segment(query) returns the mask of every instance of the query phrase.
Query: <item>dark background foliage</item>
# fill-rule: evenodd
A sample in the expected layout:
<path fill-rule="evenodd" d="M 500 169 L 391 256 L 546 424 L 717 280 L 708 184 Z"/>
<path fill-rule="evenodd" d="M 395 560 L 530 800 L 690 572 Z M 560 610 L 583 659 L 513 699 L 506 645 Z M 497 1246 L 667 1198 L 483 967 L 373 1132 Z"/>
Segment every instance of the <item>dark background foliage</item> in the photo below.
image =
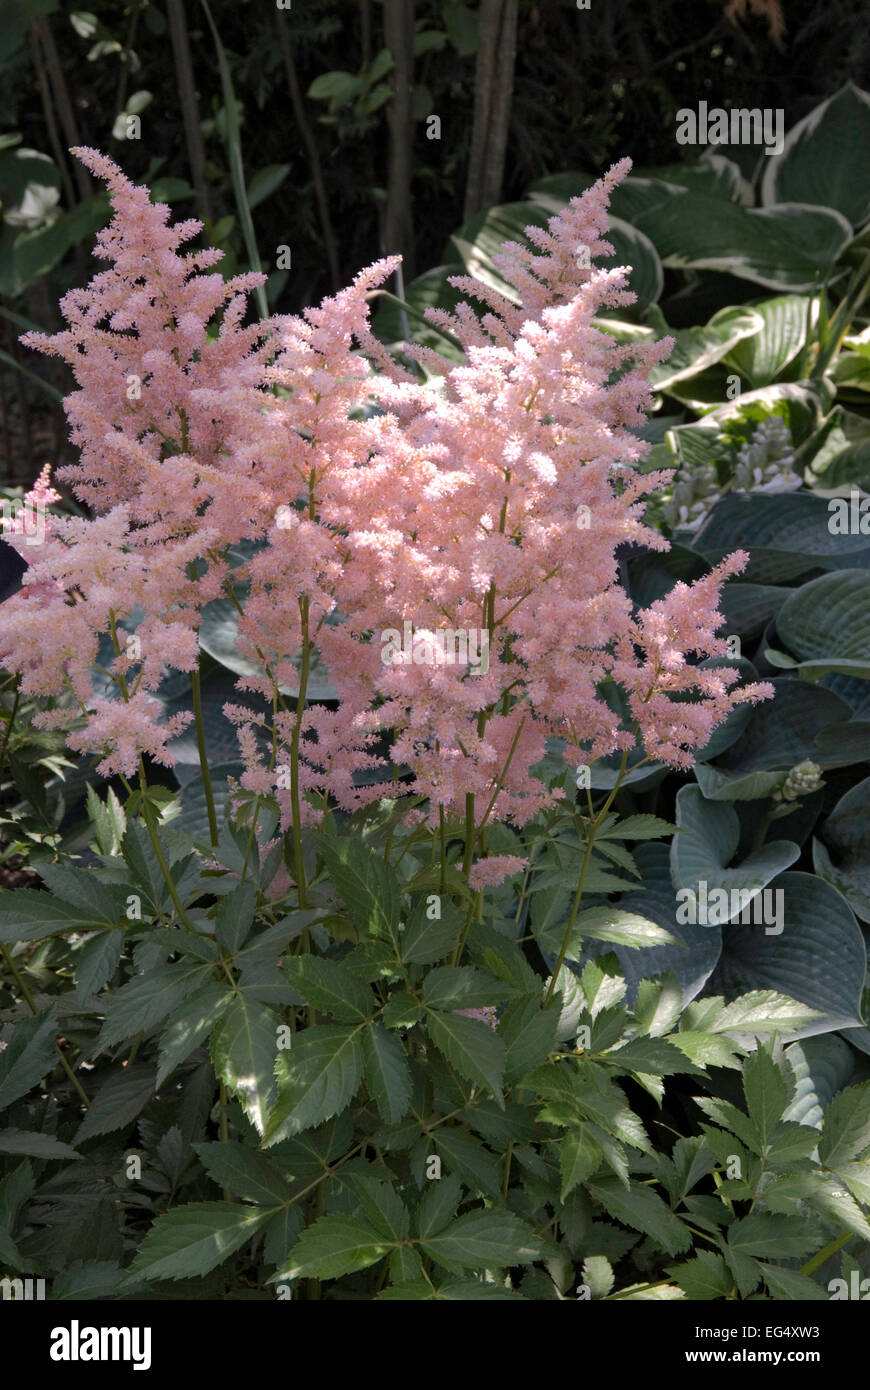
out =
<path fill-rule="evenodd" d="M 212 0 L 212 15 L 228 58 L 240 119 L 247 186 L 260 170 L 289 164 L 285 178 L 254 208 L 254 225 L 264 269 L 273 269 L 279 245 L 292 248 L 292 269 L 270 285 L 270 308 L 293 313 L 320 299 L 382 253 L 403 250 L 407 277 L 439 263 L 447 236 L 479 205 L 519 198 L 533 179 L 568 168 L 597 173 L 627 152 L 638 167 L 666 164 L 697 153 L 674 144 L 675 112 L 702 99 L 716 105 L 784 108 L 786 129 L 848 80 L 867 86 L 870 42 L 861 0 L 692 0 L 605 0 L 580 11 L 574 0 L 303 0 L 281 11 L 272 0 Z M 109 152 L 136 180 L 170 179 L 196 185 L 197 196 L 176 194 L 175 215 L 205 215 L 208 239 L 228 251 L 227 270 L 248 262 L 237 220 L 225 137 L 226 115 L 216 48 L 203 7 L 192 0 L 86 0 L 3 0 L 0 4 L 0 134 L 20 135 L 19 147 L 49 154 L 60 166 L 61 208 L 80 212 L 75 245 L 17 294 L 3 294 L 0 305 L 47 330 L 58 323 L 57 299 L 71 285 L 89 278 L 89 244 L 104 215 L 88 178 L 64 151 L 75 140 Z M 45 459 L 57 460 L 64 447 L 63 418 L 35 385 L 0 361 L 0 480 L 25 482 Z M 0 349 L 63 391 L 67 378 L 16 345 L 20 322 L 3 315 Z M 337 73 L 363 75 L 357 95 L 339 105 L 311 96 L 311 83 Z M 148 93 L 139 140 L 118 138 L 118 121 L 134 93 Z M 415 46 L 406 59 L 411 93 L 395 72 L 380 75 L 378 54 Z M 479 65 L 480 35 L 502 36 L 503 58 L 488 75 Z M 477 125 L 488 91 L 501 98 L 501 132 Z M 7 226 L 0 241 L 0 289 L 12 234 Z M 189 51 L 192 82 L 187 82 L 178 50 L 179 32 Z M 199 129 L 201 169 L 192 167 L 190 130 Z M 427 116 L 441 120 L 441 139 L 427 139 Z M 484 184 L 471 187 L 475 141 Z M 499 134 L 506 143 L 503 178 L 499 179 Z M 15 194 L 6 181 L 0 191 L 5 207 Z"/>

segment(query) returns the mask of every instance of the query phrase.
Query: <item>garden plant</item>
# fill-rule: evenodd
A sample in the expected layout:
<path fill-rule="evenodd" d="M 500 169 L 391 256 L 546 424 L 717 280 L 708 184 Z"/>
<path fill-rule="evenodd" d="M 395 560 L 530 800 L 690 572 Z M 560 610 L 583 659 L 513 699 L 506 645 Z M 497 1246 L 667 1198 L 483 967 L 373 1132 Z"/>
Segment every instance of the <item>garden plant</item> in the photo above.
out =
<path fill-rule="evenodd" d="M 395 248 L 301 313 L 278 312 L 279 284 L 258 264 L 249 185 L 230 159 L 238 227 L 203 219 L 172 217 L 184 190 L 129 178 L 119 157 L 76 145 L 73 158 L 101 188 L 78 212 L 11 232 L 5 293 L 24 293 L 29 255 L 65 255 L 96 230 L 97 270 L 63 293 L 57 332 L 9 310 L 35 373 L 47 358 L 64 364 L 68 461 L 4 491 L 0 653 L 0 1266 L 7 1278 L 46 1280 L 52 1300 L 822 1301 L 870 1297 L 870 232 L 870 95 L 849 82 L 784 134 L 777 157 L 728 151 L 665 166 L 547 174 L 519 200 L 473 212 L 449 238 L 439 264 L 405 279 Z M 312 87 L 333 122 L 375 121 L 386 62 Z M 232 69 L 209 11 L 222 73 L 226 143 L 234 149 Z M 0 190 L 26 176 L 13 144 L 0 148 Z M 443 42 L 471 42 L 454 4 Z"/>

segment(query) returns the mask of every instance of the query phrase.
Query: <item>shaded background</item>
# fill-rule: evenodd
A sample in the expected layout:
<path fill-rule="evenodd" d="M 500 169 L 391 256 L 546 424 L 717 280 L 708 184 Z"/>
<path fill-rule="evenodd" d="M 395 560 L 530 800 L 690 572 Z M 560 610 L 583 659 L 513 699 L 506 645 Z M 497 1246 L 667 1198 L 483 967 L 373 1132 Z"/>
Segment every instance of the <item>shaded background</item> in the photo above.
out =
<path fill-rule="evenodd" d="M 494 203 L 519 198 L 534 178 L 568 169 L 597 173 L 626 153 L 641 167 L 697 157 L 699 150 L 675 145 L 675 113 L 682 106 L 783 107 L 785 130 L 849 79 L 867 87 L 870 74 L 870 32 L 864 0 L 590 0 L 586 11 L 573 0 L 292 0 L 281 10 L 273 0 L 212 0 L 213 32 L 201 0 L 91 0 L 87 10 L 63 0 L 1 0 L 0 16 L 0 482 L 27 482 L 45 461 L 57 462 L 67 448 L 58 394 L 70 386 L 66 368 L 21 349 L 16 337 L 25 327 L 56 328 L 60 294 L 94 274 L 91 243 L 108 207 L 88 175 L 66 151 L 72 143 L 94 144 L 173 205 L 175 216 L 201 216 L 206 240 L 226 250 L 225 274 L 251 262 L 233 191 L 231 162 L 236 121 L 259 256 L 267 273 L 269 309 L 293 313 L 347 282 L 357 270 L 389 250 L 404 253 L 406 279 L 442 261 L 445 241 L 467 216 Z M 760 151 L 730 147 L 727 157 L 754 166 Z"/>

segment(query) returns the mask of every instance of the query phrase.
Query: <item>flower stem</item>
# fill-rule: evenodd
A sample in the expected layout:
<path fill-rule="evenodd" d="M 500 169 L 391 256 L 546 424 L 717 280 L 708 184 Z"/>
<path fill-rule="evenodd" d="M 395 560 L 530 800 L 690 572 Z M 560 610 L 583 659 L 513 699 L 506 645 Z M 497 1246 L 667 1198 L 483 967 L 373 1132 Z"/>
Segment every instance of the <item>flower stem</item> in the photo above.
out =
<path fill-rule="evenodd" d="M 218 830 L 213 791 L 208 762 L 202 707 L 200 670 L 198 664 L 191 674 L 191 684 L 197 746 L 208 819 L 210 842 L 213 848 L 218 844 Z"/>
<path fill-rule="evenodd" d="M 309 600 L 307 594 L 299 598 L 302 633 L 302 643 L 299 682 L 295 720 L 291 737 L 291 761 L 290 765 L 291 779 L 292 836 L 299 907 L 304 908 L 307 902 L 307 891 L 301 829 L 301 805 L 299 771 L 299 754 L 301 735 L 301 722 L 305 707 L 310 666 L 311 648 L 309 630 Z"/>
<path fill-rule="evenodd" d="M 853 1237 L 853 1232 L 847 1232 L 832 1241 L 821 1251 L 813 1257 L 801 1268 L 800 1273 L 806 1277 L 810 1276 L 835 1253 L 846 1245 Z"/>
<path fill-rule="evenodd" d="M 201 934 L 190 920 L 179 897 L 175 883 L 165 858 L 153 820 L 152 809 L 147 796 L 148 791 L 147 778 L 143 756 L 140 753 L 139 764 L 139 776 L 143 814 L 150 840 L 172 901 L 180 920 L 187 929 L 196 934 Z"/>
<path fill-rule="evenodd" d="M 586 877 L 591 859 L 597 827 L 606 815 L 616 796 L 626 773 L 628 750 L 623 751 L 619 772 L 614 786 L 601 809 L 595 816 L 590 817 L 588 839 L 569 920 L 545 998 L 545 1006 L 550 1000 L 555 990 L 557 980 L 565 959 L 578 913 Z"/>

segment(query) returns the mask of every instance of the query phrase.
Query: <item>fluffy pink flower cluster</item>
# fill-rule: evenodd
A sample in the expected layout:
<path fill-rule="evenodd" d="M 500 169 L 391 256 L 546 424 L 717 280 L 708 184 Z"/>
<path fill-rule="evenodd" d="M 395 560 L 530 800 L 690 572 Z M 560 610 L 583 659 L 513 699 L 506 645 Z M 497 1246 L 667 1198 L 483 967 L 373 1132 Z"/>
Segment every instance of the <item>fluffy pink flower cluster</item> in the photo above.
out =
<path fill-rule="evenodd" d="M 523 823 L 555 797 L 533 773 L 550 737 L 565 739 L 568 763 L 586 763 L 642 741 L 649 756 L 683 767 L 737 702 L 768 697 L 768 685 L 734 689 L 736 670 L 703 671 L 686 658 L 726 653 L 717 606 L 721 583 L 746 563 L 742 553 L 638 614 L 619 582 L 616 548 L 629 542 L 664 551 L 668 542 L 643 524 L 644 499 L 670 475 L 633 471 L 647 448 L 631 433 L 651 404 L 646 373 L 669 352 L 670 343 L 621 345 L 596 325 L 598 315 L 633 301 L 623 271 L 590 268 L 586 257 L 612 253 L 605 238 L 609 193 L 631 166 L 625 160 L 542 229 L 526 231 L 533 248 L 507 244 L 496 263 L 506 282 L 503 295 L 465 276 L 453 281 L 472 303 L 428 316 L 462 343 L 466 360 L 458 366 L 429 349 L 409 348 L 417 372 L 397 366 L 370 333 L 369 298 L 397 264 L 387 259 L 367 269 L 345 290 L 302 316 L 244 327 L 245 294 L 257 279 L 206 274 L 219 252 L 178 253 L 199 224 L 168 225 L 168 213 L 100 154 L 82 150 L 83 162 L 108 181 L 116 216 L 97 247 L 112 266 L 62 302 L 68 330 L 26 340 L 69 361 L 79 387 L 65 402 L 80 461 L 61 473 L 95 518 L 55 520 L 43 546 L 21 549 L 30 566 L 24 591 L 0 611 L 0 656 L 32 692 L 58 696 L 69 688 L 86 721 L 73 746 L 102 753 L 101 770 L 130 772 L 140 751 L 167 762 L 178 721 L 163 724 L 153 693 L 165 667 L 194 668 L 201 609 L 231 582 L 245 596 L 237 643 L 257 671 L 238 686 L 276 699 L 277 765 L 260 754 L 254 714 L 239 704 L 225 710 L 238 726 L 248 789 L 277 794 L 284 820 L 317 815 L 304 793 L 328 794 L 347 810 L 394 791 L 391 768 L 411 769 L 404 790 L 426 798 L 426 820 L 466 813 L 472 796 L 478 817 Z M 117 699 L 93 688 L 93 668 L 100 633 L 114 634 Z M 315 659 L 324 660 L 339 699 L 295 703 Z M 632 725 L 622 724 L 601 690 L 614 681 L 627 695 Z M 142 639 L 138 666 L 116 637 L 122 621 Z M 295 794 L 275 774 L 288 761 L 301 770 Z M 254 541 L 244 562 L 230 571 L 230 546 Z M 482 885 L 497 878 L 484 859 L 474 870 Z M 397 658 L 397 637 L 413 634 Z"/>

